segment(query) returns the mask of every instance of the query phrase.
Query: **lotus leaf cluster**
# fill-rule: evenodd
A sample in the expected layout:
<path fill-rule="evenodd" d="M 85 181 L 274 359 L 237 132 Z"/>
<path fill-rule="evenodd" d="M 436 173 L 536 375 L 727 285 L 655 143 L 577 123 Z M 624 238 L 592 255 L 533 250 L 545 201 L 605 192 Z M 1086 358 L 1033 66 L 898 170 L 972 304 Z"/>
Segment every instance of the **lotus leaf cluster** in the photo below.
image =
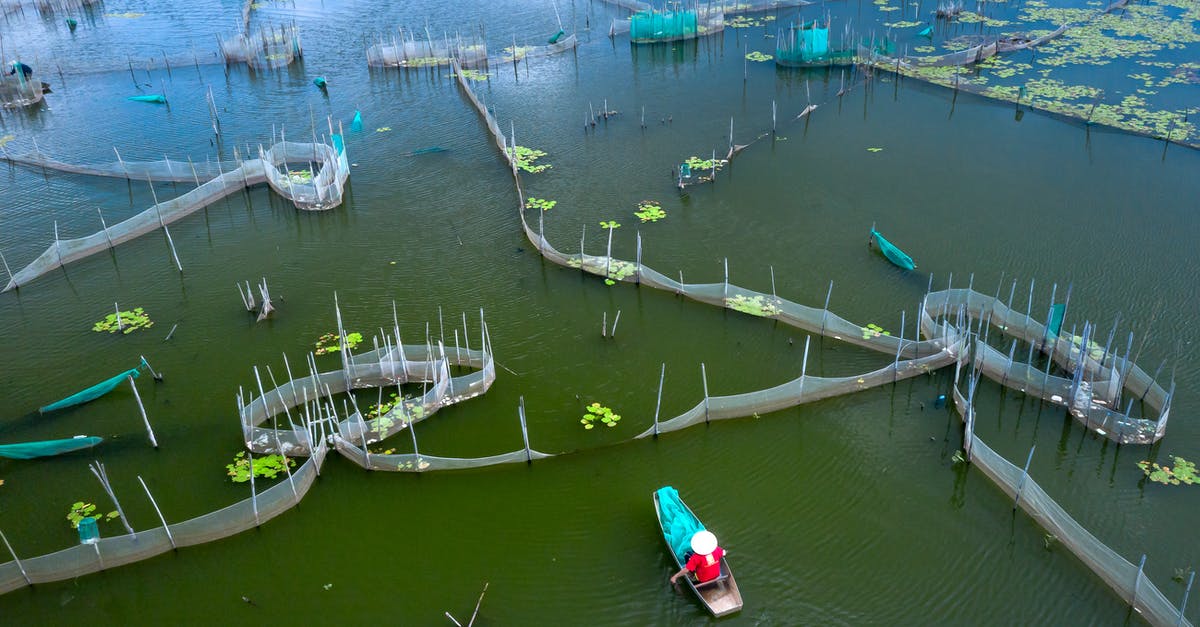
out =
<path fill-rule="evenodd" d="M 773 60 L 773 55 L 769 55 L 758 51 L 755 51 L 745 55 L 745 58 L 750 61 L 759 62 L 765 62 Z"/>
<path fill-rule="evenodd" d="M 638 203 L 638 210 L 633 214 L 643 222 L 655 222 L 666 217 L 666 213 L 656 201 L 644 200 Z"/>
<path fill-rule="evenodd" d="M 472 69 L 460 69 L 460 75 L 465 79 L 472 81 L 484 81 L 489 80 L 489 74 L 486 72 L 482 72 Z"/>
<path fill-rule="evenodd" d="M 1195 484 L 1200 483 L 1200 477 L 1197 473 L 1195 463 L 1178 456 L 1170 456 L 1175 466 L 1164 466 L 1145 460 L 1138 462 L 1138 467 L 1142 469 L 1145 475 L 1152 481 L 1166 485 Z"/>
<path fill-rule="evenodd" d="M 733 297 L 725 299 L 725 306 L 736 311 L 760 317 L 767 317 L 780 313 L 777 300 L 774 302 L 761 295 L 751 297 L 747 297 L 743 295 L 737 295 Z"/>
<path fill-rule="evenodd" d="M 533 197 L 526 198 L 525 207 L 531 209 L 540 209 L 543 211 L 547 211 L 553 208 L 558 202 L 554 200 L 541 199 Z"/>
<path fill-rule="evenodd" d="M 881 327 L 873 323 L 870 323 L 866 326 L 861 328 L 863 339 L 870 339 L 873 337 L 890 336 L 890 332 L 885 330 Z"/>
<path fill-rule="evenodd" d="M 269 479 L 275 479 L 282 473 L 286 472 L 286 467 L 295 467 L 295 460 L 277 454 L 254 457 L 252 463 L 244 450 L 236 454 L 232 463 L 226 465 L 227 473 L 233 482 L 242 483 L 250 481 L 251 469 L 254 477 L 263 477 Z"/>
<path fill-rule="evenodd" d="M 308 184 L 312 183 L 313 177 L 312 171 L 308 169 L 304 169 L 300 170 L 288 170 L 288 179 L 293 184 Z"/>
<path fill-rule="evenodd" d="M 451 59 L 447 57 L 416 57 L 401 61 L 400 65 L 404 67 L 424 67 L 450 64 Z"/>
<path fill-rule="evenodd" d="M 517 163 L 517 167 L 523 171 L 530 173 L 539 173 L 552 168 L 551 164 L 542 164 L 534 165 L 534 162 L 548 154 L 546 152 L 519 145 L 508 149 L 509 154 L 514 156 Z"/>
<path fill-rule="evenodd" d="M 154 324 L 142 308 L 138 307 L 130 311 L 115 312 L 107 315 L 104 319 L 94 324 L 92 331 L 115 333 L 119 331 L 126 335 L 138 329 L 150 328 Z"/>
<path fill-rule="evenodd" d="M 595 425 L 595 421 L 599 421 L 608 427 L 615 427 L 617 423 L 621 420 L 621 415 L 613 413 L 610 408 L 602 406 L 599 402 L 594 402 L 586 407 L 586 412 L 580 421 L 585 429 L 592 429 Z"/>
<path fill-rule="evenodd" d="M 95 504 L 83 502 L 75 502 L 71 507 L 66 517 L 71 524 L 72 528 L 78 528 L 83 519 L 90 517 L 95 518 L 97 522 L 104 521 L 110 521 L 119 517 L 119 512 L 113 510 L 107 514 L 101 515 L 96 514 L 97 507 Z"/>
<path fill-rule="evenodd" d="M 342 349 L 336 333 L 326 333 L 319 337 L 315 345 L 315 355 L 321 355 L 336 352 Z M 346 334 L 346 350 L 352 350 L 358 346 L 363 340 L 361 333 L 354 332 Z"/>
<path fill-rule="evenodd" d="M 613 229 L 620 228 L 621 225 L 615 221 L 609 220 L 611 221 L 602 221 L 598 224 L 604 229 Z"/>

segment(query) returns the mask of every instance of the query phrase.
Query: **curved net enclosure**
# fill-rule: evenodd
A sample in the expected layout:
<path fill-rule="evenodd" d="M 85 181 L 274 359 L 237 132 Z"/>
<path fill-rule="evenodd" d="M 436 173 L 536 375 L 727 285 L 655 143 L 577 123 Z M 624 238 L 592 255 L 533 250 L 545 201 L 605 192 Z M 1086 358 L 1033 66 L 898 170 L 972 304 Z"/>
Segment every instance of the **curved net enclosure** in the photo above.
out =
<path fill-rule="evenodd" d="M 263 70 L 284 67 L 303 56 L 303 52 L 298 28 L 294 26 L 281 26 L 275 27 L 265 27 L 256 32 L 248 33 L 240 33 L 227 38 L 219 38 L 218 42 L 225 64 L 245 63 L 255 70 Z"/>
<path fill-rule="evenodd" d="M 668 42 L 692 39 L 721 31 L 724 27 L 724 14 L 719 8 L 701 7 L 694 2 L 689 4 L 680 3 L 670 10 L 643 10 L 633 14 L 629 19 L 629 32 L 632 43 L 640 44 Z"/>
<path fill-rule="evenodd" d="M 11 108 L 30 106 L 39 102 L 43 99 L 44 86 L 42 82 L 32 77 L 26 78 L 21 71 L 12 75 L 0 74 L 0 106 Z"/>
<path fill-rule="evenodd" d="M 380 40 L 366 49 L 368 66 L 380 67 L 420 68 L 425 67 L 449 66 L 452 59 L 457 60 L 459 64 L 471 67 L 487 64 L 488 55 L 485 43 L 477 38 L 465 41 L 458 36 L 435 40 L 425 31 L 426 39 L 418 40 L 413 32 L 406 32 L 400 28 L 398 37 L 391 37 L 388 41 Z"/>
<path fill-rule="evenodd" d="M 69 239 L 59 239 L 56 226 L 55 240 L 46 251 L 11 277 L 3 291 L 16 289 L 55 269 L 162 228 L 246 187 L 266 183 L 278 194 L 292 201 L 297 208 L 305 210 L 326 210 L 340 205 L 350 168 L 341 135 L 333 134 L 332 144 L 302 143 L 283 141 L 265 150 L 259 147 L 259 158 L 241 161 L 235 169 L 222 172 L 223 165 L 217 161 L 216 167 L 219 174 L 179 197 L 158 203 L 130 218 L 110 226 L 101 220 L 102 230 L 87 236 Z M 69 171 L 83 170 L 102 171 L 107 176 L 121 176 L 132 179 L 177 180 L 177 171 L 168 161 L 137 164 L 124 163 L 65 169 Z M 55 163 L 43 158 L 38 165 L 55 168 Z M 11 160 L 24 163 L 35 159 L 27 158 Z M 199 184 L 199 172 L 195 171 L 192 176 Z"/>

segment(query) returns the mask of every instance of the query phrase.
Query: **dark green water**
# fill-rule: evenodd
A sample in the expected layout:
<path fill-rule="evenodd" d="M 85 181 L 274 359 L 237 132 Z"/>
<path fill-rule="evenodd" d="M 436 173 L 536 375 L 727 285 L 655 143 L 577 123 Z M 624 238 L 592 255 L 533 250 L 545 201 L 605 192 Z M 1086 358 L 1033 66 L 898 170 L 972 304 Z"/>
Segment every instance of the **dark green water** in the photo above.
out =
<path fill-rule="evenodd" d="M 86 462 L 103 461 L 135 529 L 158 524 L 135 479 L 144 477 L 171 522 L 193 517 L 249 496 L 224 478 L 224 466 L 241 447 L 233 397 L 253 384 L 252 366 L 300 363 L 312 342 L 334 327 L 335 292 L 350 330 L 390 326 L 393 300 L 406 339 L 467 312 L 476 347 L 478 310 L 484 307 L 501 371 L 488 395 L 440 412 L 416 429 L 423 453 L 476 457 L 519 448 L 518 397 L 525 397 L 534 448 L 575 453 L 526 466 L 415 476 L 367 472 L 335 457 L 300 507 L 250 533 L 96 575 L 0 596 L 4 624 L 247 624 L 280 619 L 325 624 L 381 619 L 402 624 L 441 624 L 446 610 L 463 619 L 488 580 L 480 621 L 492 624 L 651 624 L 704 622 L 703 609 L 665 584 L 670 568 L 649 502 L 652 489 L 673 484 L 729 549 L 746 607 L 732 622 L 783 624 L 1136 624 L 1124 603 L 1064 549 L 1045 549 L 1042 532 L 981 475 L 949 461 L 962 442 L 958 417 L 928 402 L 948 389 L 950 372 L 771 415 L 702 427 L 647 442 L 624 442 L 652 421 L 660 363 L 668 364 L 662 416 L 674 416 L 702 399 L 701 362 L 713 395 L 761 389 L 798 376 L 805 334 L 783 326 L 543 263 L 521 236 L 512 181 L 478 119 L 446 72 L 367 71 L 362 50 L 371 37 L 399 24 L 451 29 L 485 22 L 493 50 L 557 29 L 548 3 L 478 3 L 450 12 L 432 3 L 272 3 L 255 13 L 255 24 L 297 19 L 305 39 L 305 63 L 265 76 L 217 65 L 154 67 L 145 83 L 165 85 L 171 109 L 125 102 L 134 89 L 123 55 L 189 55 L 238 22 L 235 3 L 169 8 L 132 2 L 105 5 L 103 13 L 145 12 L 145 18 L 94 18 L 69 40 L 54 21 L 28 16 L 5 25 L 15 41 L 37 41 L 65 67 L 42 110 L 4 113 L 10 149 L 33 146 L 69 162 L 109 161 L 115 144 L 126 160 L 215 156 L 203 95 L 211 85 L 221 111 L 224 157 L 237 145 L 267 143 L 274 124 L 299 139 L 326 116 L 346 122 L 361 109 L 366 129 L 347 140 L 353 168 L 347 202 L 332 212 L 308 215 L 256 188 L 171 226 L 184 271 L 176 272 L 163 236 L 152 234 L 0 297 L 1 442 L 89 434 L 110 438 L 94 452 L 35 462 L 0 461 L 0 527 L 22 557 L 74 544 L 65 512 L 78 499 L 108 503 Z M 698 43 L 635 49 L 600 28 L 576 53 L 493 70 L 476 90 L 523 145 L 546 150 L 552 171 L 524 178 L 528 194 L 559 201 L 546 216 L 546 235 L 562 250 L 573 250 L 585 225 L 588 253 L 602 254 L 601 220 L 618 220 L 613 253 L 631 260 L 640 228 L 646 265 L 699 282 L 720 282 L 727 257 L 733 283 L 766 291 L 774 277 L 779 295 L 819 307 L 834 280 L 831 308 L 851 320 L 898 329 L 901 309 L 912 319 L 929 277 L 991 292 L 1019 278 L 1014 306 L 1023 306 L 1034 278 L 1034 316 L 1044 316 L 1052 283 L 1074 285 L 1067 325 L 1088 319 L 1147 337 L 1139 362 L 1150 371 L 1165 358 L 1179 385 L 1167 437 L 1157 447 L 1118 447 L 1086 433 L 1062 413 L 981 383 L 979 436 L 1017 464 L 1037 444 L 1030 473 L 1076 518 L 1131 562 L 1145 552 L 1150 577 L 1175 602 L 1183 595 L 1173 571 L 1200 563 L 1194 536 L 1200 489 L 1142 484 L 1137 460 L 1198 453 L 1195 242 L 1200 154 L 1051 118 L 917 83 L 883 77 L 836 100 L 838 76 L 745 65 L 733 31 Z M 150 205 L 148 186 L 5 167 L 1 172 L 0 249 L 14 269 L 45 249 L 56 221 L 64 238 L 94 232 L 99 206 L 110 223 Z M 131 366 L 143 353 L 166 378 L 139 384 L 161 446 L 150 449 L 128 390 L 54 416 L 38 417 L 36 408 Z M 713 185 L 678 195 L 668 172 L 683 158 L 723 151 L 732 115 L 738 144 L 769 130 L 772 99 L 779 108 L 779 140 L 754 143 Z M 808 371 L 843 376 L 878 368 L 888 357 L 823 341 Z M 278 299 L 278 317 L 257 326 L 242 309 L 232 284 L 264 276 Z M 156 326 L 121 338 L 89 331 L 115 302 L 147 309 Z M 917 273 L 901 274 L 863 246 L 871 222 L 917 259 Z M 618 428 L 583 431 L 577 417 L 590 401 L 601 401 L 626 417 Z M 561 5 L 565 22 L 607 24 L 609 8 Z M 643 198 L 661 201 L 668 219 L 640 226 L 632 213 Z M 622 114 L 585 134 L 584 114 L 605 101 Z M 616 340 L 599 338 L 601 314 L 623 312 Z M 825 103 L 806 123 L 783 123 L 809 102 Z M 328 99 L 310 85 L 316 74 L 330 78 Z M 416 157 L 397 156 L 430 145 L 449 150 Z M 189 189 L 158 184 L 160 199 Z"/>

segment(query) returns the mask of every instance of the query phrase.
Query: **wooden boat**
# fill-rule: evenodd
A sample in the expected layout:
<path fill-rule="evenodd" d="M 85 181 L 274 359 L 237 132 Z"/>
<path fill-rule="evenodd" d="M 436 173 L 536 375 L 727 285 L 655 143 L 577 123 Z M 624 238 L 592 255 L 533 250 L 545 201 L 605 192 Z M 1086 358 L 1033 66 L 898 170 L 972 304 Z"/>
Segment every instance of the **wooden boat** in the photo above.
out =
<path fill-rule="evenodd" d="M 696 582 L 690 576 L 686 577 L 687 586 L 705 606 L 714 617 L 725 616 L 742 610 L 743 602 L 733 574 L 726 560 L 723 556 L 720 562 L 720 576 L 712 581 L 700 583 Z M 684 565 L 676 554 L 670 543 L 668 531 L 664 526 L 658 491 L 652 494 L 656 516 L 666 544 L 671 555 L 678 568 L 682 569 Z M 680 500 L 685 510 L 695 521 L 699 522 L 692 511 Z"/>

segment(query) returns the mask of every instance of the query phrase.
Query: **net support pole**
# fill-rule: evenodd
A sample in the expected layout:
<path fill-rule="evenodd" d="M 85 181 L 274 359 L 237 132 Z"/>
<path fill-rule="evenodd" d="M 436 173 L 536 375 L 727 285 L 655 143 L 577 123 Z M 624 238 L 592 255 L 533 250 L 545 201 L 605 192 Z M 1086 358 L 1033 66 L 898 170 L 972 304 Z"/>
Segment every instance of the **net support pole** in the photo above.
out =
<path fill-rule="evenodd" d="M 0 251 L 0 263 L 2 263 L 4 267 L 6 272 L 10 278 L 10 282 L 14 278 L 8 265 L 6 260 Z"/>
<path fill-rule="evenodd" d="M 130 177 L 128 170 L 119 152 L 114 145 L 113 149 L 118 159 L 119 164 L 120 164 L 125 175 L 125 178 L 129 179 Z"/>
<path fill-rule="evenodd" d="M 153 447 L 157 449 L 158 445 L 155 435 L 149 422 L 148 417 L 132 376 L 127 375 L 127 379 L 130 384 L 132 389 L 145 426 L 147 430 L 149 439 Z"/>
<path fill-rule="evenodd" d="M 105 469 L 104 465 L 97 461 L 95 461 L 88 466 L 92 472 L 97 478 L 105 491 L 113 502 L 117 510 L 123 524 L 127 530 L 136 540 L 137 534 L 129 523 L 121 505 L 112 488 Z"/>
<path fill-rule="evenodd" d="M 774 302 L 778 302 L 778 299 L 776 291 L 775 274 L 774 275 L 773 265 L 769 266 L 771 282 L 772 290 L 772 298 Z"/>
<path fill-rule="evenodd" d="M 821 331 L 822 337 L 825 333 L 826 321 L 828 314 L 828 309 L 834 283 L 831 279 L 828 290 L 822 314 Z"/>
<path fill-rule="evenodd" d="M 642 240 L 639 229 L 636 234 L 636 258 L 635 281 L 635 285 L 640 285 L 640 281 L 642 268 Z"/>
<path fill-rule="evenodd" d="M 1029 295 L 1027 305 L 1027 310 L 1025 318 L 1024 328 L 1028 329 L 1032 321 L 1030 316 L 1031 314 L 1032 301 L 1035 281 L 1031 279 Z M 1034 348 L 1034 343 L 1030 342 L 1027 360 L 1025 361 L 1028 363 L 1032 363 L 1033 352 Z"/>
<path fill-rule="evenodd" d="M 1143 577 L 1144 567 L 1146 560 L 1146 556 L 1144 553 L 1140 559 L 1138 569 L 1136 574 L 1131 597 L 1130 600 L 1130 605 L 1137 609 L 1137 597 L 1140 587 L 1141 580 Z"/>
<path fill-rule="evenodd" d="M 702 361 L 701 366 L 702 379 L 704 394 L 704 403 L 705 421 L 707 425 L 709 422 L 709 396 L 705 365 Z"/>
<path fill-rule="evenodd" d="M 904 334 L 906 323 L 905 316 L 906 312 L 902 310 L 902 317 L 900 329 L 900 334 L 896 353 L 894 359 L 893 367 L 894 383 L 898 382 L 898 364 L 904 344 Z"/>
<path fill-rule="evenodd" d="M 586 233 L 586 223 L 581 230 L 580 249 L 580 266 L 581 272 L 587 273 L 584 267 L 585 257 L 584 248 Z"/>
<path fill-rule="evenodd" d="M 248 473 L 252 496 L 251 501 L 256 528 L 261 525 L 257 503 L 257 495 L 254 478 L 253 459 L 253 452 L 247 448 L 247 459 L 249 466 Z"/>
<path fill-rule="evenodd" d="M 524 446 L 527 459 L 527 464 L 531 464 L 532 458 L 527 429 L 527 425 L 524 406 L 523 395 L 519 399 L 519 404 L 518 411 Z"/>
<path fill-rule="evenodd" d="M 102 229 L 109 247 L 111 249 L 114 247 L 110 236 L 107 230 L 107 226 L 100 208 L 97 208 L 98 215 L 100 220 L 102 224 Z"/>
<path fill-rule="evenodd" d="M 1190 575 L 1179 607 L 1178 618 L 1176 625 L 1176 627 L 1180 627 L 1183 623 L 1185 619 L 1184 614 L 1190 591 L 1194 582 L 1196 574 L 1194 570 Z"/>
<path fill-rule="evenodd" d="M 804 354 L 802 364 L 802 373 L 801 373 L 799 389 L 797 394 L 798 398 L 798 404 L 803 401 L 803 390 L 806 377 L 807 363 L 811 339 L 811 335 L 806 337 Z"/>
<path fill-rule="evenodd" d="M 662 363 L 660 374 L 660 382 L 658 390 L 653 426 L 654 430 L 654 436 L 656 437 L 660 434 L 659 419 L 659 414 L 661 406 L 662 394 L 665 378 L 665 362 Z"/>
<path fill-rule="evenodd" d="M 727 257 L 723 259 L 724 269 L 724 275 L 723 296 L 724 301 L 728 301 L 729 278 L 728 265 L 728 261 Z"/>
<path fill-rule="evenodd" d="M 602 338 L 607 337 L 607 310 L 602 313 Z"/>
<path fill-rule="evenodd" d="M 20 560 L 16 555 L 11 545 L 1 530 L 0 532 L 0 539 L 2 539 L 6 547 L 9 551 L 18 567 L 19 570 L 27 585 L 31 585 L 33 584 Z M 1186 600 L 1186 593 L 1185 595 L 1185 602 Z"/>
<path fill-rule="evenodd" d="M 178 548 L 173 537 L 173 535 L 156 501 L 149 490 L 146 484 L 140 475 L 136 477 L 146 493 L 156 512 L 159 517 L 173 550 Z"/>
<path fill-rule="evenodd" d="M 1028 470 L 1032 460 L 1036 445 L 1032 446 L 1028 456 L 1015 492 L 1013 510 L 1017 508 L 1028 474 Z"/>
<path fill-rule="evenodd" d="M 606 256 L 605 279 L 610 279 L 611 269 L 612 255 L 611 251 L 613 235 L 616 227 L 610 227 L 607 245 Z"/>

